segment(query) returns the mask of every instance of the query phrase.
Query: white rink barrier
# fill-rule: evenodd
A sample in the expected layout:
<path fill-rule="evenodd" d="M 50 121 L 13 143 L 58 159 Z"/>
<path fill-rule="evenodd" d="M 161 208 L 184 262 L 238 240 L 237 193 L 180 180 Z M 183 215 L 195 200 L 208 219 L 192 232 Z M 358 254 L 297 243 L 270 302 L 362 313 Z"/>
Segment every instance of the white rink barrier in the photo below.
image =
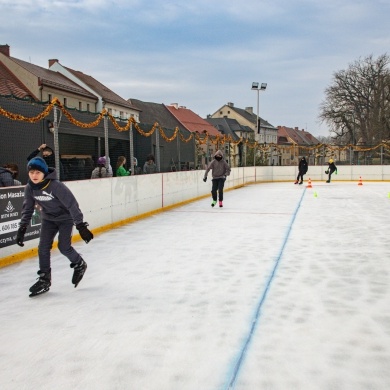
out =
<path fill-rule="evenodd" d="M 146 214 L 151 213 L 186 202 L 210 195 L 211 185 L 211 176 L 210 172 L 207 182 L 203 182 L 204 171 L 193 170 L 191 171 L 175 172 L 147 175 L 65 182 L 77 198 L 81 209 L 84 215 L 84 220 L 88 222 L 92 230 L 101 231 Z M 250 183 L 295 181 L 297 174 L 297 167 L 277 166 L 233 168 L 225 184 L 225 190 L 242 186 Z M 390 181 L 390 166 L 386 165 L 366 166 L 338 166 L 338 174 L 332 174 L 332 181 L 354 181 L 358 182 L 361 176 L 363 181 Z M 23 249 L 16 244 L 0 249 L 0 266 L 10 264 L 26 257 L 36 254 L 38 239 L 26 241 Z M 306 182 L 309 178 L 313 181 L 326 181 L 327 177 L 325 173 L 327 166 L 309 166 L 308 172 L 304 178 Z"/>

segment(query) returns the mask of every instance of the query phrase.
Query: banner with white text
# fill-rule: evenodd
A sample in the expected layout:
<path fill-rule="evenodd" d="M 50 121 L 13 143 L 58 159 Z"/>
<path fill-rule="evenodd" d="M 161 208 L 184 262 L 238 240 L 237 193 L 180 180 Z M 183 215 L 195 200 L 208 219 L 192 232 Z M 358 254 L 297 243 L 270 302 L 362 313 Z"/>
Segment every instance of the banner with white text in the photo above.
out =
<path fill-rule="evenodd" d="M 24 197 L 24 186 L 20 187 L 6 187 L 0 188 L 0 248 L 1 248 L 16 244 L 16 236 L 21 218 L 21 214 Z M 41 214 L 39 208 L 36 207 L 30 223 L 27 229 L 24 240 L 27 241 L 34 239 L 39 238 L 41 227 Z"/>

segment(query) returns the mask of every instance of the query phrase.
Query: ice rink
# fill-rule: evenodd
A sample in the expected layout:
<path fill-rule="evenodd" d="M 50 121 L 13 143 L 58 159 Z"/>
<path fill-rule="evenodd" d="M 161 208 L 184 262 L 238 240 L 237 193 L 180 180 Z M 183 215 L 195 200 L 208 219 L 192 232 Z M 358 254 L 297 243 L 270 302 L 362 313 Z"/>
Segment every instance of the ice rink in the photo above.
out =
<path fill-rule="evenodd" d="M 390 390 L 390 217 L 390 183 L 373 183 L 339 182 L 330 184 L 314 182 L 312 188 L 287 183 L 257 184 L 226 192 L 223 208 L 210 208 L 211 198 L 204 199 L 98 235 L 87 245 L 81 241 L 74 245 L 88 263 L 88 271 L 76 290 L 71 283 L 72 271 L 68 260 L 55 249 L 52 260 L 52 286 L 49 293 L 30 299 L 28 288 L 35 282 L 38 260 L 34 258 L 0 269 L 1 280 L 0 389 L 7 390 L 275 390 Z"/>

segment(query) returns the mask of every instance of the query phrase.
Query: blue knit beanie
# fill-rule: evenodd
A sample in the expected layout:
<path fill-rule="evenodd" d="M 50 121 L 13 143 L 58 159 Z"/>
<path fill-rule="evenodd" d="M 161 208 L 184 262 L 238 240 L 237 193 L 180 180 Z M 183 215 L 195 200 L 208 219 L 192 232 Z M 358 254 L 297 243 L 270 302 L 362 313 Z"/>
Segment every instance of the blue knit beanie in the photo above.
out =
<path fill-rule="evenodd" d="M 37 170 L 45 174 L 45 176 L 48 172 L 48 167 L 44 159 L 40 157 L 35 157 L 28 162 L 27 169 L 28 171 L 33 170 Z"/>

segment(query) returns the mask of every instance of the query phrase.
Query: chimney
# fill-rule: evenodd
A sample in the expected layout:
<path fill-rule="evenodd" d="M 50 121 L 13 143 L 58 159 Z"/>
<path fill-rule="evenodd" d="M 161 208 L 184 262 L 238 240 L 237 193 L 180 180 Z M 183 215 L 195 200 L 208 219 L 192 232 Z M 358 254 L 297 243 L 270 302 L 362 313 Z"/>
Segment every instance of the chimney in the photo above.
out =
<path fill-rule="evenodd" d="M 226 104 L 230 107 L 234 107 L 234 103 L 233 102 L 229 102 Z"/>
<path fill-rule="evenodd" d="M 10 57 L 10 46 L 7 44 L 3 45 L 0 45 L 0 53 L 4 54 L 5 56 Z"/>
<path fill-rule="evenodd" d="M 253 107 L 247 107 L 246 106 L 245 111 L 251 114 L 253 114 Z"/>
<path fill-rule="evenodd" d="M 176 109 L 180 108 L 178 107 L 178 103 L 171 103 L 170 105 L 174 107 Z"/>
<path fill-rule="evenodd" d="M 49 59 L 48 64 L 49 62 L 49 68 L 54 64 L 59 62 L 58 59 Z"/>

